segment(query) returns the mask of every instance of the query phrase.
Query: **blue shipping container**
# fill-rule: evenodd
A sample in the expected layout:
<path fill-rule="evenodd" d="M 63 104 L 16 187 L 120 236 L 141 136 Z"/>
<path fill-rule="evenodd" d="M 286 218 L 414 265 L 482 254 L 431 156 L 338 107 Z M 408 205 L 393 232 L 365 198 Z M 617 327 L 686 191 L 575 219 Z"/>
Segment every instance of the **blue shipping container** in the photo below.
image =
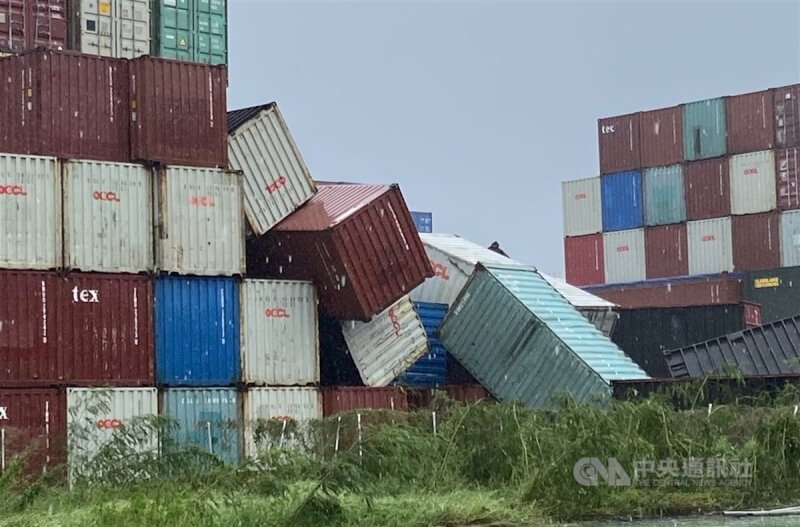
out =
<path fill-rule="evenodd" d="M 718 157 L 726 154 L 726 143 L 727 135 L 725 102 L 723 98 L 716 98 L 683 105 L 683 125 L 684 159 L 688 161 Z"/>
<path fill-rule="evenodd" d="M 411 211 L 412 218 L 417 229 L 418 233 L 433 233 L 432 224 L 432 213 L 428 212 L 419 212 Z"/>
<path fill-rule="evenodd" d="M 643 226 L 644 210 L 642 196 L 642 180 L 640 171 L 629 171 L 601 176 L 601 190 L 603 230 L 609 232 L 639 228 Z"/>
<path fill-rule="evenodd" d="M 439 340 L 438 335 L 439 327 L 447 312 L 447 305 L 434 303 L 415 302 L 414 306 L 419 316 L 427 334 L 430 351 L 409 368 L 400 376 L 396 380 L 394 384 L 399 385 L 418 388 L 429 388 L 442 386 L 446 385 L 447 369 L 447 355 L 445 347 Z"/>
<path fill-rule="evenodd" d="M 178 427 L 167 437 L 169 442 L 178 446 L 193 446 L 211 453 L 227 463 L 238 464 L 240 459 L 242 436 L 242 420 L 239 396 L 235 389 L 215 388 L 194 388 L 192 389 L 167 389 L 162 392 L 161 414 L 176 421 Z"/>
<path fill-rule="evenodd" d="M 155 282 L 155 328 L 156 380 L 159 385 L 176 386 L 231 386 L 238 382 L 240 375 L 240 335 L 238 283 L 232 278 L 158 277 Z"/>
<path fill-rule="evenodd" d="M 672 224 L 686 221 L 686 209 L 683 172 L 681 164 L 672 166 L 652 168 L 643 171 L 646 225 L 651 226 Z"/>

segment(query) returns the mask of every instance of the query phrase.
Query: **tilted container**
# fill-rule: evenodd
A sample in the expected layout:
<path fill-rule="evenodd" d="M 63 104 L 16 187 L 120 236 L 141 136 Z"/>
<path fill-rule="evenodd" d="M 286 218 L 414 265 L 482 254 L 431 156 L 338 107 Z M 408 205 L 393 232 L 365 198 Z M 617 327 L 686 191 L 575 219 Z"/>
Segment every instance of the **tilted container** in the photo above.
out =
<path fill-rule="evenodd" d="M 420 302 L 415 302 L 414 307 L 424 327 L 428 342 L 429 351 L 419 359 L 403 373 L 395 379 L 394 384 L 419 388 L 445 386 L 447 379 L 447 355 L 446 350 L 438 338 L 438 330 L 447 312 L 448 306 L 443 304 Z"/>

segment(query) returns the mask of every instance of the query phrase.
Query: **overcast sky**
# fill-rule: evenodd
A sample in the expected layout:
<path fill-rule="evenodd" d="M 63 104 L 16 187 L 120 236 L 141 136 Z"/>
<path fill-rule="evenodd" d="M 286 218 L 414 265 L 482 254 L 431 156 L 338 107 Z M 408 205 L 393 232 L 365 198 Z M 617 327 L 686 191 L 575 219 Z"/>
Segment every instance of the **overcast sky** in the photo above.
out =
<path fill-rule="evenodd" d="M 455 233 L 486 246 L 496 239 L 511 257 L 563 277 L 563 256 L 560 181 L 598 175 L 597 118 L 800 82 L 800 1 L 616 2 L 386 1 L 229 0 L 230 75 L 229 104 L 230 109 L 276 100 L 315 179 L 399 184 L 411 209 L 433 212 L 434 231 Z"/>

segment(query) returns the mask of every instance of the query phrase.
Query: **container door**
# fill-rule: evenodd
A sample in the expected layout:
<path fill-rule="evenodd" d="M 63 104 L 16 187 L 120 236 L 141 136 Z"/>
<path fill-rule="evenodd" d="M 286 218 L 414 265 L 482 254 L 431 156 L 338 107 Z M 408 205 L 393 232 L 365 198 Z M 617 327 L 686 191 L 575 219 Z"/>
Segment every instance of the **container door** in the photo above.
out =
<path fill-rule="evenodd" d="M 132 58 L 150 54 L 150 13 L 149 0 L 117 0 L 119 19 L 118 37 L 116 41 L 116 57 L 123 58 Z"/>
<path fill-rule="evenodd" d="M 52 49 L 65 49 L 67 36 L 66 0 L 38 0 L 34 2 L 26 0 L 20 3 L 28 5 L 33 12 L 29 12 L 26 21 L 33 21 L 25 29 L 27 36 L 27 48 L 44 47 Z"/>
<path fill-rule="evenodd" d="M 226 29 L 226 8 L 224 0 L 196 0 L 195 25 L 193 35 L 196 45 L 193 50 L 193 61 L 212 64 L 225 64 L 227 60 Z"/>
<path fill-rule="evenodd" d="M 158 23 L 157 27 L 158 37 L 158 56 L 169 59 L 188 61 L 192 60 L 191 22 L 192 18 L 191 14 L 192 0 L 159 0 Z"/>
<path fill-rule="evenodd" d="M 84 53 L 109 57 L 115 57 L 114 37 L 115 13 L 111 0 L 82 0 L 81 4 L 80 29 L 80 50 Z"/>

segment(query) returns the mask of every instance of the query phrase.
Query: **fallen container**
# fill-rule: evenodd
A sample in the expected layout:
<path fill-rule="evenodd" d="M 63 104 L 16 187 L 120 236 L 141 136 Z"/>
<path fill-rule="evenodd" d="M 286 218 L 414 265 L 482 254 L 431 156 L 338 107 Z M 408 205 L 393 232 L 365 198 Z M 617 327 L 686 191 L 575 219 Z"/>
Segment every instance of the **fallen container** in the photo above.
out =
<path fill-rule="evenodd" d="M 427 338 L 429 351 L 403 373 L 395 379 L 394 384 L 418 388 L 444 386 L 447 380 L 447 351 L 438 338 L 439 327 L 447 312 L 448 306 L 443 304 L 420 302 L 415 302 L 414 307 L 423 325 Z"/>

